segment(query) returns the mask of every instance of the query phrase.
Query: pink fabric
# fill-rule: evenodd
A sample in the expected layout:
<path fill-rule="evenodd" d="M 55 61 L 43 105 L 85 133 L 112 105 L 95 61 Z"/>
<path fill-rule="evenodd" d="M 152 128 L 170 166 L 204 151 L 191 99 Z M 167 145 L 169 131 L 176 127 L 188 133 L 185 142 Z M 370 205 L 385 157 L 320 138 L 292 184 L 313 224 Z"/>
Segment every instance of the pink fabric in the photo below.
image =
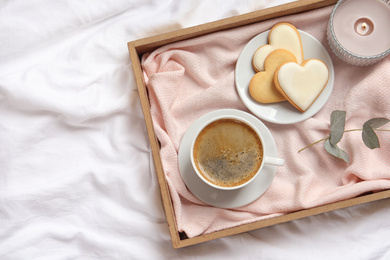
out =
<path fill-rule="evenodd" d="M 143 67 L 151 104 L 151 110 L 157 136 L 161 143 L 161 158 L 172 197 L 179 230 L 191 237 L 303 209 L 348 199 L 370 191 L 376 191 L 390 188 L 390 137 L 388 132 L 378 132 L 381 145 L 381 149 L 371 150 L 365 147 L 361 139 L 361 132 L 351 132 L 344 135 L 340 145 L 351 156 L 349 164 L 326 153 L 322 142 L 298 154 L 299 149 L 329 134 L 330 113 L 334 110 L 347 110 L 346 129 L 361 128 L 365 121 L 374 117 L 390 117 L 390 85 L 390 57 L 370 67 L 355 67 L 340 61 L 331 51 L 326 39 L 326 30 L 332 7 L 326 7 L 313 11 L 266 21 L 248 26 L 220 32 L 164 46 L 143 57 Z M 302 122 L 289 125 L 280 125 L 264 122 L 275 138 L 279 155 L 286 160 L 285 166 L 278 168 L 276 177 L 267 192 L 257 200 L 249 205 L 233 210 L 224 209 L 208 206 L 197 199 L 186 187 L 181 177 L 178 167 L 177 155 L 181 139 L 188 127 L 199 117 L 214 110 L 225 108 L 233 108 L 249 112 L 240 99 L 235 89 L 234 76 L 235 63 L 241 51 L 250 39 L 281 21 L 289 22 L 317 38 L 329 52 L 334 63 L 335 75 L 334 89 L 328 102 L 315 116 Z"/>

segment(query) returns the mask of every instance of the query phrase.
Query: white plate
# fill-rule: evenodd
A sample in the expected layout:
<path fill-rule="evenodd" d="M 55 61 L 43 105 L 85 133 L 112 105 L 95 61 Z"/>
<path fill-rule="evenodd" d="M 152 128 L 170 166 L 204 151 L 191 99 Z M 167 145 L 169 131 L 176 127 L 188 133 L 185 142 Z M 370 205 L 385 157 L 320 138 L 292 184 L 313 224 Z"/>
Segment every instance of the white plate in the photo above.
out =
<path fill-rule="evenodd" d="M 241 99 L 248 109 L 258 117 L 273 123 L 284 124 L 289 124 L 299 122 L 308 119 L 314 115 L 325 105 L 331 94 L 334 83 L 334 70 L 332 61 L 328 53 L 321 43 L 315 38 L 309 34 L 299 30 L 301 38 L 304 55 L 304 59 L 316 58 L 322 60 L 327 66 L 329 70 L 329 79 L 327 84 L 322 92 L 309 109 L 302 113 L 295 108 L 287 101 L 269 104 L 263 104 L 256 101 L 252 98 L 249 92 L 249 83 L 255 72 L 252 66 L 252 58 L 256 50 L 262 46 L 268 44 L 268 37 L 269 31 L 267 31 L 258 35 L 248 42 L 241 53 L 236 63 L 235 78 L 236 88 Z"/>
<path fill-rule="evenodd" d="M 264 166 L 261 172 L 252 182 L 240 189 L 236 190 L 219 190 L 208 185 L 201 180 L 193 169 L 190 158 L 190 152 L 192 141 L 196 132 L 199 130 L 203 122 L 207 121 L 217 116 L 226 115 L 234 115 L 242 117 L 252 123 L 264 137 L 265 143 L 263 144 L 271 157 L 277 157 L 277 150 L 275 142 L 268 128 L 257 118 L 243 111 L 232 109 L 223 109 L 214 111 L 202 116 L 191 125 L 183 137 L 179 148 L 178 159 L 180 172 L 185 183 L 189 190 L 197 197 L 204 202 L 210 205 L 223 208 L 237 208 L 248 204 L 259 198 L 269 187 L 275 175 L 276 170 L 276 166 L 264 165 Z"/>

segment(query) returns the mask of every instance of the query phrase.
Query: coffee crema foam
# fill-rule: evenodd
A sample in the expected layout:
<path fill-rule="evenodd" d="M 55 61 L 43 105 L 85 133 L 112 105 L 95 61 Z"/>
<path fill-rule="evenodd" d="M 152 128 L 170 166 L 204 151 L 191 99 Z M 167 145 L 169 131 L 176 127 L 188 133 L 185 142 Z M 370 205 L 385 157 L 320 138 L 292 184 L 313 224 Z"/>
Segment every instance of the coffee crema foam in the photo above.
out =
<path fill-rule="evenodd" d="M 243 122 L 233 119 L 220 119 L 210 124 L 204 128 L 198 136 L 195 142 L 193 151 L 195 164 L 198 170 L 205 179 L 216 185 L 224 187 L 232 187 L 240 185 L 250 180 L 257 172 L 261 166 L 263 155 L 263 147 L 260 138 L 252 128 Z"/>

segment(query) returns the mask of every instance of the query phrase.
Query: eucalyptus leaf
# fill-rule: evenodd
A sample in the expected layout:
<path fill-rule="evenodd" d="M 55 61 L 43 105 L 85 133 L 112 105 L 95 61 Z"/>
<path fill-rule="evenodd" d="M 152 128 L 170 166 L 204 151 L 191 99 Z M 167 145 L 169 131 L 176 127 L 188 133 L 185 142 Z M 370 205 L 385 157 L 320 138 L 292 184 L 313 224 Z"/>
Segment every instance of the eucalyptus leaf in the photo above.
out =
<path fill-rule="evenodd" d="M 364 123 L 364 124 L 368 124 L 369 125 L 373 128 L 378 128 L 383 126 L 389 122 L 390 122 L 390 120 L 386 118 L 373 118 L 369 120 Z"/>
<path fill-rule="evenodd" d="M 390 119 L 384 118 L 373 118 L 366 121 L 363 125 L 363 129 L 352 129 L 345 131 L 346 111 L 336 110 L 331 113 L 330 122 L 330 131 L 329 136 L 321 139 L 303 148 L 298 151 L 299 152 L 308 148 L 317 143 L 324 141 L 324 147 L 327 152 L 334 156 L 343 160 L 348 163 L 349 161 L 349 157 L 347 153 L 343 150 L 337 146 L 343 136 L 344 132 L 362 131 L 362 138 L 364 143 L 367 147 L 371 149 L 380 148 L 379 139 L 375 131 L 390 131 L 390 129 L 381 129 L 381 127 L 390 122 Z"/>
<path fill-rule="evenodd" d="M 349 157 L 347 153 L 336 145 L 332 145 L 330 141 L 330 139 L 327 139 L 324 144 L 326 151 L 336 157 L 344 160 L 345 162 L 349 163 Z"/>
<path fill-rule="evenodd" d="M 379 140 L 374 130 L 370 124 L 366 122 L 363 126 L 362 138 L 364 143 L 367 147 L 371 149 L 380 148 L 380 145 Z"/>
<path fill-rule="evenodd" d="M 329 140 L 330 144 L 334 146 L 335 145 L 340 141 L 343 135 L 345 126 L 346 112 L 344 111 L 336 110 L 331 113 L 330 128 L 330 136 Z"/>

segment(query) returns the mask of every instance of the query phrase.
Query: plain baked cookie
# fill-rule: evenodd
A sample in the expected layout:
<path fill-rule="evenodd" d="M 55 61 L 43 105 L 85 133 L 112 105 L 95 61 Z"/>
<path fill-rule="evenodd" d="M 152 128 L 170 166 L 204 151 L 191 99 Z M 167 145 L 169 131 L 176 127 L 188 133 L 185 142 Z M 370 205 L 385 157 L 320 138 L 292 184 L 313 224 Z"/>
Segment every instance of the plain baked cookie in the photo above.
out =
<path fill-rule="evenodd" d="M 257 73 L 253 76 L 249 84 L 249 91 L 251 96 L 257 101 L 263 103 L 273 103 L 287 100 L 286 98 L 276 90 L 274 83 L 274 76 L 275 72 L 279 66 L 285 63 L 290 62 L 296 62 L 295 56 L 290 52 L 286 50 L 282 49 L 277 49 L 268 55 L 265 61 L 265 70 Z"/>
<path fill-rule="evenodd" d="M 252 64 L 254 68 L 257 72 L 264 71 L 264 64 L 265 60 L 269 54 L 273 51 L 277 49 L 284 49 L 289 51 L 295 55 L 298 64 L 301 64 L 303 62 L 304 58 L 303 50 L 300 35 L 297 29 L 292 24 L 288 23 L 278 23 L 272 27 L 269 33 L 268 38 L 268 44 L 262 46 L 256 50 L 253 56 L 252 60 Z"/>
<path fill-rule="evenodd" d="M 288 62 L 280 66 L 276 71 L 274 77 L 274 81 L 276 89 L 295 107 L 302 112 L 306 111 L 318 97 L 327 84 L 329 77 L 329 72 L 327 66 L 323 61 L 316 59 L 307 59 L 300 65 L 294 62 Z"/>

